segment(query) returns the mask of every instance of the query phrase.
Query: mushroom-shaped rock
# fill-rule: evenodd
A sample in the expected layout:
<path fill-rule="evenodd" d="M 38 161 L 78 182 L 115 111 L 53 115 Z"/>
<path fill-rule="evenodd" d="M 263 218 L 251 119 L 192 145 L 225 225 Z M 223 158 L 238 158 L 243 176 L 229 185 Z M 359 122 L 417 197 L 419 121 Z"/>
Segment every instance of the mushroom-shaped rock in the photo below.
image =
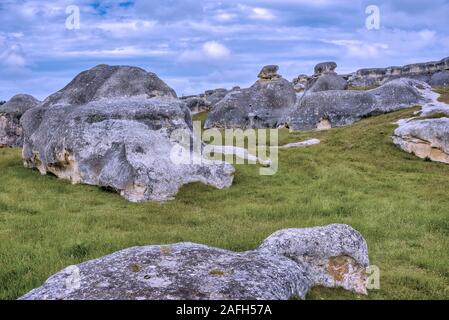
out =
<path fill-rule="evenodd" d="M 268 65 L 263 67 L 258 76 L 258 78 L 262 79 L 263 80 L 271 80 L 276 79 L 281 77 L 282 76 L 278 75 L 279 66 L 275 65 Z"/>
<path fill-rule="evenodd" d="M 314 69 L 314 71 L 315 75 L 319 75 L 331 73 L 335 73 L 335 69 L 337 68 L 337 64 L 334 62 L 324 62 L 317 64 Z"/>
<path fill-rule="evenodd" d="M 190 147 L 181 143 L 182 136 L 193 137 L 191 115 L 185 104 L 176 98 L 176 93 L 154 74 L 139 68 L 124 66 L 112 66 L 100 65 L 79 75 L 63 89 L 47 98 L 41 105 L 26 112 L 21 119 L 24 135 L 23 159 L 26 166 L 30 168 L 37 168 L 42 174 L 51 173 L 59 177 L 78 183 L 101 186 L 113 189 L 130 201 L 163 201 L 172 199 L 182 185 L 194 182 L 200 182 L 220 188 L 228 187 L 232 184 L 234 168 L 227 163 L 207 160 L 198 152 L 190 151 Z"/>
<path fill-rule="evenodd" d="M 97 300 L 217 300 L 286 300 L 292 297 L 305 298 L 309 290 L 315 286 L 340 287 L 366 295 L 366 276 L 365 269 L 368 265 L 367 244 L 360 234 L 349 226 L 341 225 L 332 225 L 326 227 L 280 231 L 269 238 L 256 250 L 239 253 L 191 243 L 183 243 L 161 246 L 134 247 L 94 260 L 70 267 L 49 278 L 43 286 L 32 291 L 20 298 L 24 300 L 76 300 L 80 299 Z"/>
<path fill-rule="evenodd" d="M 0 106 L 0 147 L 21 147 L 23 138 L 22 135 L 22 128 L 20 124 L 20 120 L 23 114 L 28 110 L 37 106 L 41 102 L 31 96 L 24 94 L 20 94 L 13 97 L 7 102 Z"/>

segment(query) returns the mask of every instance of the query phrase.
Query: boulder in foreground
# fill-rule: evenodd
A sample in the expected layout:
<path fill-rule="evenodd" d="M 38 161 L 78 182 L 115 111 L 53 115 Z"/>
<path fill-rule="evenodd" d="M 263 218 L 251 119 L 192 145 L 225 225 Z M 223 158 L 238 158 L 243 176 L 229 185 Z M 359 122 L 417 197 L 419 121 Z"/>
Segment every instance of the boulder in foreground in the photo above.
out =
<path fill-rule="evenodd" d="M 328 225 L 330 226 L 304 229 L 288 229 L 280 231 L 267 238 L 257 250 L 238 253 L 197 244 L 185 243 L 163 246 L 134 247 L 66 269 L 49 278 L 43 286 L 32 291 L 19 299 L 25 300 L 222 300 L 285 300 L 295 297 L 304 299 L 311 288 L 318 285 L 334 288 L 339 287 L 362 294 L 366 294 L 367 275 L 366 270 L 369 264 L 367 246 L 366 242 L 357 231 L 346 225 Z"/>

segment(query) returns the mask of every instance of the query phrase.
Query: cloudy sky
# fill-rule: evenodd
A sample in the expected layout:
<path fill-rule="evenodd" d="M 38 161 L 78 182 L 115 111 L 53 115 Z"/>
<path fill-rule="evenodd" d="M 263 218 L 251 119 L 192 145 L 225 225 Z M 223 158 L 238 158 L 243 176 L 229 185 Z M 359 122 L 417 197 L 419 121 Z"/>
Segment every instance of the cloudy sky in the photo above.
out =
<path fill-rule="evenodd" d="M 0 0 L 0 100 L 6 100 L 16 93 L 28 93 L 42 99 L 66 85 L 75 75 L 100 63 L 134 65 L 156 73 L 182 96 L 218 87 L 247 86 L 253 83 L 261 66 L 268 64 L 278 64 L 282 75 L 289 80 L 302 73 L 311 74 L 315 64 L 322 61 L 337 61 L 339 73 L 348 73 L 364 67 L 381 67 L 441 59 L 449 55 L 449 0 L 351 0 L 228 0 L 224 1 L 206 0 L 52 0 Z M 380 10 L 380 29 L 366 29 L 366 7 L 376 5 Z M 66 28 L 67 7 L 78 6 L 80 13 L 80 29 Z"/>

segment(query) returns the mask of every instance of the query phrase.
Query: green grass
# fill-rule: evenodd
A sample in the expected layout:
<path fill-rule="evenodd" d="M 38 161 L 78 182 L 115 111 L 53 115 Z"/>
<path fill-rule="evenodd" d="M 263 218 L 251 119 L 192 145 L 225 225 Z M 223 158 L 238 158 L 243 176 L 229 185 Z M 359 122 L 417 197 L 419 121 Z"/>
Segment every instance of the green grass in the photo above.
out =
<path fill-rule="evenodd" d="M 436 88 L 433 90 L 442 95 L 439 98 L 440 103 L 441 102 L 443 102 L 449 104 L 449 87 L 438 87 L 440 88 Z"/>
<path fill-rule="evenodd" d="M 75 186 L 51 176 L 40 176 L 38 172 L 23 168 L 18 149 L 0 149 L 0 299 L 13 299 L 42 284 L 49 276 L 67 266 L 108 254 L 135 245 L 166 244 L 189 241 L 240 251 L 256 248 L 262 240 L 275 231 L 284 228 L 299 228 L 338 223 L 346 223 L 358 229 L 368 241 L 371 263 L 381 268 L 381 290 L 371 291 L 368 297 L 362 297 L 340 290 L 315 288 L 308 297 L 313 299 L 449 299 L 449 166 L 421 160 L 403 152 L 393 145 L 390 137 L 395 127 L 392 121 L 412 116 L 413 109 L 367 119 L 355 125 L 325 132 L 289 133 L 285 130 L 280 133 L 280 143 L 284 144 L 310 138 L 320 138 L 323 144 L 306 148 L 281 150 L 279 173 L 274 176 L 259 176 L 259 167 L 238 165 L 234 185 L 228 190 L 219 190 L 199 184 L 185 186 L 174 201 L 164 204 L 149 203 L 141 204 L 129 203 L 116 194 L 104 191 L 96 187 L 79 185 Z"/>

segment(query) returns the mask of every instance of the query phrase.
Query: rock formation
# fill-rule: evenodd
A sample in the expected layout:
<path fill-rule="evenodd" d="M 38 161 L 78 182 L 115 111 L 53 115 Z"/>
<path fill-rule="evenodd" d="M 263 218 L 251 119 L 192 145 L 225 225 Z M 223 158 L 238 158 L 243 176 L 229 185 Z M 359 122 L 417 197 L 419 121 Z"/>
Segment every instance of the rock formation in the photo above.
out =
<path fill-rule="evenodd" d="M 228 93 L 225 98 L 218 103 L 216 105 L 210 113 L 205 124 L 206 128 L 218 127 L 223 128 L 275 128 L 281 125 L 281 121 L 296 102 L 296 93 L 291 83 L 277 74 L 278 66 L 265 66 L 259 74 L 259 79 L 254 85 L 247 89 L 243 89 Z"/>
<path fill-rule="evenodd" d="M 94 260 L 70 267 L 50 277 L 43 286 L 32 291 L 19 299 L 26 300 L 86 300 L 212 300 L 220 299 L 245 300 L 286 300 L 292 297 L 298 297 L 304 299 L 311 288 L 318 285 L 332 288 L 339 287 L 362 294 L 366 294 L 367 275 L 366 270 L 369 264 L 367 246 L 366 242 L 358 232 L 346 225 L 329 225 L 331 226 L 303 229 L 292 229 L 282 230 L 267 238 L 257 250 L 238 253 L 191 243 L 185 243 L 163 246 L 134 247 Z"/>
<path fill-rule="evenodd" d="M 442 71 L 437 73 L 436 73 L 431 76 L 429 83 L 431 86 L 440 87 L 448 87 L 449 85 L 449 71 Z"/>
<path fill-rule="evenodd" d="M 31 96 L 24 94 L 19 94 L 10 99 L 8 102 L 0 106 L 0 147 L 21 147 L 23 138 L 22 135 L 22 128 L 20 125 L 20 120 L 23 114 L 28 110 L 37 106 L 41 102 Z"/>
<path fill-rule="evenodd" d="M 423 159 L 427 159 L 438 162 L 449 163 L 449 118 L 440 118 L 436 119 L 415 120 L 401 125 L 394 133 L 393 142 L 403 150 Z"/>
<path fill-rule="evenodd" d="M 100 65 L 78 75 L 64 88 L 46 99 L 41 105 L 26 112 L 21 119 L 24 135 L 23 159 L 26 167 L 39 169 L 42 174 L 50 173 L 76 183 L 81 183 L 111 188 L 130 201 L 163 201 L 171 199 L 182 185 L 194 182 L 200 182 L 220 188 L 229 187 L 232 183 L 234 170 L 230 164 L 203 159 L 199 153 L 191 152 L 189 147 L 183 148 L 180 141 L 174 139 L 172 134 L 181 130 L 191 137 L 193 133 L 190 113 L 185 104 L 176 98 L 176 93 L 154 74 L 136 67 Z M 194 161 L 178 163 L 172 159 L 173 149 L 184 150 Z"/>
<path fill-rule="evenodd" d="M 315 76 L 317 76 L 325 74 L 334 74 L 337 67 L 337 64 L 334 62 L 324 62 L 317 64 L 314 69 Z"/>
<path fill-rule="evenodd" d="M 221 88 L 213 90 L 208 90 L 203 94 L 183 97 L 180 99 L 186 102 L 188 107 L 194 115 L 195 114 L 212 110 L 218 102 L 220 102 L 229 92 L 236 91 L 240 90 L 240 87 L 235 87 L 229 91 L 227 89 Z"/>
<path fill-rule="evenodd" d="M 366 69 L 362 69 L 357 71 L 351 75 L 349 81 L 351 85 L 357 87 L 366 87 L 370 86 L 381 85 L 391 80 L 404 77 L 419 80 L 428 83 L 434 83 L 431 85 L 445 85 L 446 81 L 439 82 L 441 76 L 448 78 L 445 71 L 449 71 L 449 57 L 439 61 L 433 62 L 412 64 L 401 67 L 376 68 Z M 437 73 L 438 75 L 433 78 Z"/>
<path fill-rule="evenodd" d="M 339 126 L 349 125 L 366 117 L 385 113 L 413 106 L 422 102 L 423 98 L 418 88 L 426 84 L 418 81 L 403 78 L 392 81 L 376 89 L 365 91 L 360 91 L 340 90 L 316 92 L 304 95 L 298 102 L 291 112 L 286 121 L 291 130 L 305 130 L 322 129 Z"/>
<path fill-rule="evenodd" d="M 394 143 L 406 152 L 411 153 L 423 159 L 427 159 L 438 162 L 449 163 L 449 105 L 445 103 L 438 101 L 439 95 L 431 90 L 430 85 L 426 85 L 419 89 L 426 100 L 424 104 L 422 104 L 422 108 L 417 117 L 410 119 L 400 121 L 399 126 L 395 131 L 393 138 Z"/>
<path fill-rule="evenodd" d="M 293 79 L 292 83 L 293 83 L 295 91 L 299 93 L 305 91 L 305 90 L 307 87 L 308 82 L 310 81 L 310 77 L 306 75 L 302 74 L 297 77 L 298 78 Z"/>
<path fill-rule="evenodd" d="M 212 104 L 210 103 L 205 99 L 200 97 L 194 96 L 190 97 L 184 97 L 180 100 L 186 101 L 185 102 L 192 114 L 196 114 L 208 111 L 210 111 L 212 107 Z"/>

